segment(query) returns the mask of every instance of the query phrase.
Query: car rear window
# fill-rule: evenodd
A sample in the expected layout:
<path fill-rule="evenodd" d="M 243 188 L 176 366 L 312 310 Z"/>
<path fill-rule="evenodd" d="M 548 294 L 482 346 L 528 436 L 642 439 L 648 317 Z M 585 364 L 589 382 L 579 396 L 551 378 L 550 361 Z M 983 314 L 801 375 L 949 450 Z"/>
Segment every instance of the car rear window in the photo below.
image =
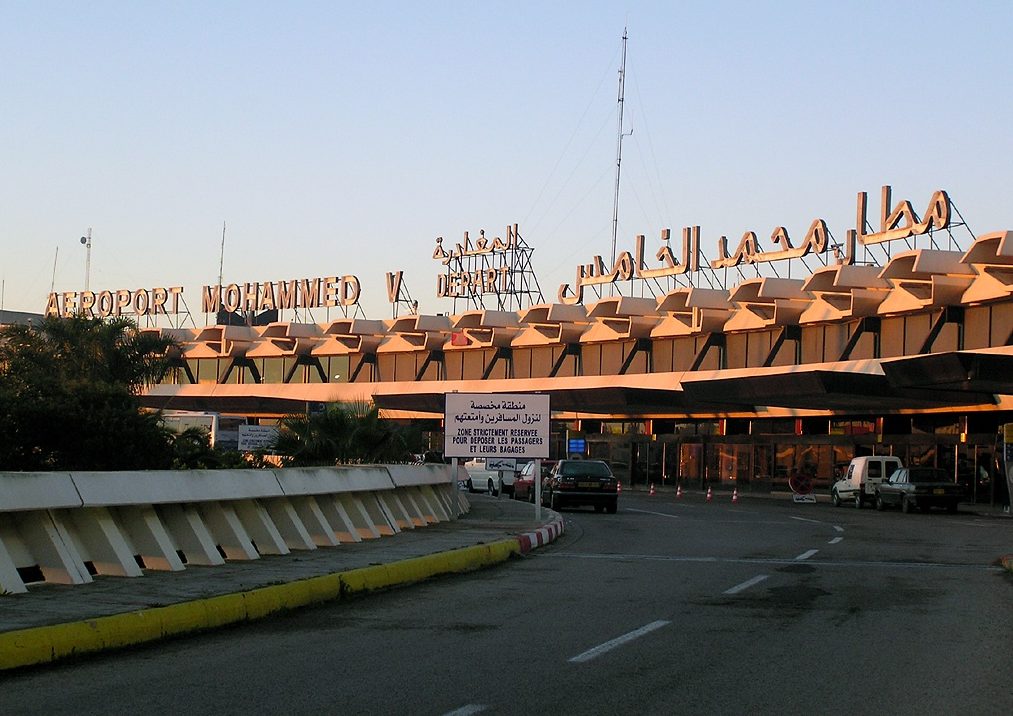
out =
<path fill-rule="evenodd" d="M 610 477 L 611 473 L 607 465 L 603 462 L 591 461 L 574 461 L 561 464 L 560 474 L 563 476 L 573 476 L 580 475 L 592 477 Z"/>

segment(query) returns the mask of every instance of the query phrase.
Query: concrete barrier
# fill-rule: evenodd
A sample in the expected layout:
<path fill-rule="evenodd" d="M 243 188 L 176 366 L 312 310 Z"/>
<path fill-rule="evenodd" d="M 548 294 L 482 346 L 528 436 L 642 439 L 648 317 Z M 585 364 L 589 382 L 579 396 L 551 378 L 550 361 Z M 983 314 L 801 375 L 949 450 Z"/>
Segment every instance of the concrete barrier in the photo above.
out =
<path fill-rule="evenodd" d="M 216 566 L 228 560 L 252 560 L 264 554 L 286 554 L 293 550 L 310 550 L 381 537 L 455 518 L 469 509 L 468 501 L 460 495 L 446 465 L 399 465 L 257 470 L 34 473 L 0 473 L 0 591 L 25 593 L 33 582 L 80 584 L 92 581 L 92 574 L 139 577 L 147 570 L 182 571 L 189 564 Z"/>

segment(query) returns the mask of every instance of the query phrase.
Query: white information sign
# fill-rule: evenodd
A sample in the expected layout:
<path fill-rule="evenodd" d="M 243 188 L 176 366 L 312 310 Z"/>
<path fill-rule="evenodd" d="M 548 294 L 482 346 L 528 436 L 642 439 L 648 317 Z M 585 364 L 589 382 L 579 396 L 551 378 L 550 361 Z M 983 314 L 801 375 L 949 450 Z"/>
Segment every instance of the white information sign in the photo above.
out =
<path fill-rule="evenodd" d="M 279 428 L 271 426 L 240 425 L 238 429 L 238 450 L 241 452 L 249 452 L 264 449 L 269 449 L 273 448 L 278 438 Z"/>
<path fill-rule="evenodd" d="M 549 458 L 550 422 L 549 395 L 539 394 L 447 393 L 446 398 L 444 455 L 448 457 L 467 458 L 505 458 L 524 459 Z"/>

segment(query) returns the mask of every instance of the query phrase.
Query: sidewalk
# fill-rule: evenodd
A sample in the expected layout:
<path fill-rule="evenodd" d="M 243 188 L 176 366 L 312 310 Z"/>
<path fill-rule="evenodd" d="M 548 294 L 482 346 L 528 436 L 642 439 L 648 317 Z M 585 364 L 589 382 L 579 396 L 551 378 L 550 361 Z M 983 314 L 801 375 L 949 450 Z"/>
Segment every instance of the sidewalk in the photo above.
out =
<path fill-rule="evenodd" d="M 535 521 L 534 506 L 505 498 L 471 495 L 471 511 L 458 520 L 434 524 L 379 539 L 240 562 L 230 562 L 218 567 L 190 566 L 180 573 L 150 572 L 139 578 L 99 576 L 87 585 L 37 585 L 26 594 L 0 595 L 0 670 L 49 662 L 71 655 L 126 646 L 185 633 L 261 618 L 270 614 L 373 590 L 408 584 L 442 574 L 464 572 L 495 564 L 555 539 L 562 532 L 562 520 L 552 511 L 543 508 L 541 523 Z"/>

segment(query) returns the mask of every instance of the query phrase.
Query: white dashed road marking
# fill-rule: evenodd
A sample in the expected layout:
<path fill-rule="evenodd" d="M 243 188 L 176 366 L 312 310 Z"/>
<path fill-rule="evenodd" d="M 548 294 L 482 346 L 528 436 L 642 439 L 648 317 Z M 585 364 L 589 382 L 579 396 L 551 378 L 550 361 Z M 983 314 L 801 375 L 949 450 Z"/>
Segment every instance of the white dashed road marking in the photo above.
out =
<path fill-rule="evenodd" d="M 816 549 L 811 549 L 799 555 L 795 559 L 795 561 L 803 561 L 808 559 L 813 556 L 820 551 Z"/>
<path fill-rule="evenodd" d="M 591 660 L 611 650 L 642 636 L 669 624 L 669 621 L 659 620 L 648 624 L 638 629 L 604 643 L 571 658 L 568 661 L 572 663 L 583 663 Z"/>
<path fill-rule="evenodd" d="M 725 595 L 733 595 L 738 593 L 767 579 L 769 575 L 759 575 L 731 588 L 724 592 Z"/>
<path fill-rule="evenodd" d="M 830 540 L 829 540 L 828 544 L 836 544 L 842 541 L 844 537 L 837 536 L 839 537 L 835 537 Z"/>
<path fill-rule="evenodd" d="M 823 524 L 821 521 L 812 519 L 797 517 L 793 516 L 789 519 L 811 523 L 818 524 Z"/>
<path fill-rule="evenodd" d="M 469 704 L 446 714 L 444 716 L 470 716 L 479 713 L 488 709 L 488 706 L 477 704 Z"/>

